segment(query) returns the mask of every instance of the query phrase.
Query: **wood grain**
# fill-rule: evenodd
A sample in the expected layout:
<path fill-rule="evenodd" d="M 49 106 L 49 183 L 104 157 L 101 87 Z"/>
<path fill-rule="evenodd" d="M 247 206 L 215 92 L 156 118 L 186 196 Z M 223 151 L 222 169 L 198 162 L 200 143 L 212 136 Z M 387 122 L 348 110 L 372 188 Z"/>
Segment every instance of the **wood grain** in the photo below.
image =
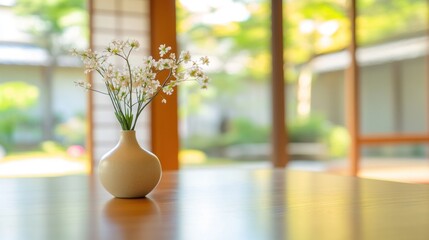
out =
<path fill-rule="evenodd" d="M 241 169 L 205 170 L 198 169 L 175 172 L 165 172 L 159 186 L 145 199 L 114 199 L 99 185 L 98 180 L 91 176 L 76 176 L 32 179 L 28 178 L 14 179 L 0 179 L 0 239 L 92 239 L 268 239 L 390 239 L 429 239 L 429 186 L 381 181 L 318 173 L 281 170 L 245 170 Z"/>

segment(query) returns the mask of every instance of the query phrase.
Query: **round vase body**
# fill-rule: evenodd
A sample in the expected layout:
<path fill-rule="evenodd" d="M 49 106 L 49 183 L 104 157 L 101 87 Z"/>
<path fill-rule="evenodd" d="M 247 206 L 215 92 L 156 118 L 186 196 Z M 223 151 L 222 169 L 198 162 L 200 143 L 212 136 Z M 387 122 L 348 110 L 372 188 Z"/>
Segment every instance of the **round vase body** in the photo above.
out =
<path fill-rule="evenodd" d="M 159 159 L 152 153 L 140 147 L 136 138 L 135 131 L 121 131 L 121 134 L 119 142 L 114 148 L 102 157 L 98 167 L 98 175 L 101 183 L 107 191 L 117 198 L 139 198 L 144 197 L 154 189 L 160 180 L 162 172 Z"/>

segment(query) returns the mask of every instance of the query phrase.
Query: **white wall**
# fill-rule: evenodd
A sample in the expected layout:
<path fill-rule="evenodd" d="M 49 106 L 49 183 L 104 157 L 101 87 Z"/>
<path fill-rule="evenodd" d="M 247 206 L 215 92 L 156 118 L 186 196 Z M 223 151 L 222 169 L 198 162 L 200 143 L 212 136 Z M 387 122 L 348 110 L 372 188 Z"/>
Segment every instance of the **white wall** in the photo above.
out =
<path fill-rule="evenodd" d="M 428 86 L 425 78 L 426 74 L 426 64 L 424 58 L 417 58 L 413 59 L 407 59 L 400 62 L 392 63 L 387 63 L 369 66 L 362 66 L 360 69 L 360 98 L 361 134 L 367 134 L 415 133 L 420 133 L 427 130 L 428 114 Z M 343 72 L 328 72 L 321 73 L 313 83 L 312 90 L 312 111 L 325 115 L 328 119 L 334 123 L 345 124 L 345 100 L 344 77 Z M 396 78 L 398 82 L 395 89 Z"/>

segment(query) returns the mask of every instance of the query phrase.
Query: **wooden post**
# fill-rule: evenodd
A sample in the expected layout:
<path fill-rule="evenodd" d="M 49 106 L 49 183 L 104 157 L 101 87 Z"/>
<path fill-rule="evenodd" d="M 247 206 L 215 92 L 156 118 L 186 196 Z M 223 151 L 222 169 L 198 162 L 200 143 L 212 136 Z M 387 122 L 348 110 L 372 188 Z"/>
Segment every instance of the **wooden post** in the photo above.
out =
<path fill-rule="evenodd" d="M 172 95 L 167 97 L 167 103 L 163 104 L 160 98 L 155 99 L 151 104 L 151 136 L 152 150 L 159 158 L 161 162 L 163 170 L 177 170 L 179 167 L 178 154 L 179 150 L 178 117 L 177 109 L 178 107 L 177 94 Z M 176 31 L 176 8 L 174 0 L 163 0 L 165 1 L 150 0 L 150 16 L 151 56 L 159 56 L 159 49 L 160 44 L 165 44 L 172 47 L 173 52 L 177 52 Z"/>
<path fill-rule="evenodd" d="M 287 137 L 285 115 L 285 94 L 284 73 L 283 66 L 284 68 L 283 54 L 284 50 L 283 45 L 283 17 L 282 10 L 283 12 L 282 0 L 271 0 L 272 22 L 271 26 L 272 36 L 271 48 L 272 56 L 272 133 L 272 163 L 274 167 L 285 167 L 288 161 L 287 146 Z"/>
<path fill-rule="evenodd" d="M 357 60 L 356 55 L 357 44 L 356 29 L 356 0 L 350 0 L 350 4 L 349 9 L 350 13 L 349 18 L 351 26 L 351 41 L 349 49 L 350 55 L 351 60 L 346 79 L 346 85 L 347 107 L 346 111 L 348 120 L 348 127 L 351 140 L 351 143 L 349 151 L 349 171 L 350 175 L 356 176 L 359 170 L 360 152 L 360 144 L 359 139 L 360 131 L 359 98 L 359 72 Z"/>

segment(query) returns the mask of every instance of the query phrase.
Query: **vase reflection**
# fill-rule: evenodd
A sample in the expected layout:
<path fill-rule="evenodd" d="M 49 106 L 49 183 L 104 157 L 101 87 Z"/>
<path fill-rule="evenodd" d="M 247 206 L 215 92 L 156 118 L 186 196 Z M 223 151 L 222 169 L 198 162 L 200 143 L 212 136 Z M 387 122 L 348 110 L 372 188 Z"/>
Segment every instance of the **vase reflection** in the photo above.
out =
<path fill-rule="evenodd" d="M 160 230 L 162 226 L 160 206 L 155 201 L 149 198 L 135 199 L 123 199 L 113 198 L 104 205 L 103 211 L 106 221 L 102 222 L 101 226 L 104 230 L 102 232 L 106 234 L 102 239 L 143 239 L 143 237 L 153 239 L 161 234 Z"/>

